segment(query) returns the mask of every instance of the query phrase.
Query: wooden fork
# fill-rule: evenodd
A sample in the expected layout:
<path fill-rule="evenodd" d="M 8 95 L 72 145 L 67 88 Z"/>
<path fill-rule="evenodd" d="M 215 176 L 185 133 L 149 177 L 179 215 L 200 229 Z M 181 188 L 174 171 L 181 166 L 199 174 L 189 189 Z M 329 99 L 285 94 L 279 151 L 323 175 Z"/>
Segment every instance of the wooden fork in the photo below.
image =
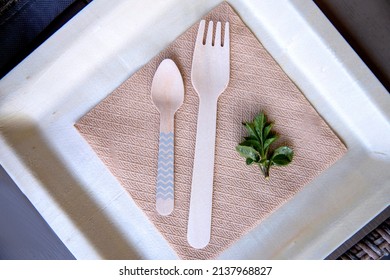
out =
<path fill-rule="evenodd" d="M 204 38 L 206 21 L 202 20 L 199 26 L 193 57 L 191 77 L 193 85 L 199 97 L 199 105 L 195 154 L 193 170 L 190 204 L 187 238 L 189 243 L 192 247 L 200 249 L 205 247 L 210 242 L 212 205 L 212 198 L 214 166 L 216 127 L 217 107 L 217 102 L 220 95 L 226 88 L 229 82 L 230 70 L 230 50 L 229 23 L 226 21 L 223 39 L 222 37 L 221 22 L 217 22 L 216 26 L 215 37 L 213 35 L 213 29 L 214 25 L 212 21 L 209 22 L 205 41 Z"/>

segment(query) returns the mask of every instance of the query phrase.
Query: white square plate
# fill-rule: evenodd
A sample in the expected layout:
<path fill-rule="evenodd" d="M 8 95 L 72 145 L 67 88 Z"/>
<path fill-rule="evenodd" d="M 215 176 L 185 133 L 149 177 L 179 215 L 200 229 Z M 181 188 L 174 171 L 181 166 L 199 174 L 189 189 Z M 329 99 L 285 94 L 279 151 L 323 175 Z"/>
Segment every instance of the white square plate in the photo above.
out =
<path fill-rule="evenodd" d="M 176 259 L 175 253 L 98 158 L 74 127 L 76 121 L 205 14 L 221 2 L 220 0 L 121 0 L 115 1 L 95 0 L 5 77 L 0 82 L 0 162 L 21 189 L 77 259 Z M 347 146 L 348 152 L 344 157 L 318 177 L 287 203 L 221 255 L 220 259 L 323 259 L 390 204 L 390 97 L 387 92 L 314 4 L 308 0 L 230 0 L 231 5 Z"/>

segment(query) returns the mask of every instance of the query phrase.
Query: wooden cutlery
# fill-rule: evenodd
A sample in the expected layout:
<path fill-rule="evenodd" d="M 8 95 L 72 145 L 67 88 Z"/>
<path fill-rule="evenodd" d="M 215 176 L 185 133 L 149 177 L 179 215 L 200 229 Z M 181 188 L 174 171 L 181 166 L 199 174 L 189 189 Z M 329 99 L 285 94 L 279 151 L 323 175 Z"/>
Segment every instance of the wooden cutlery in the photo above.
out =
<path fill-rule="evenodd" d="M 229 22 L 225 24 L 223 39 L 222 37 L 221 22 L 217 22 L 216 27 L 215 36 L 213 39 L 213 21 L 208 22 L 208 29 L 205 41 L 204 34 L 206 22 L 202 20 L 199 26 L 193 57 L 191 77 L 193 85 L 199 97 L 199 104 L 197 126 L 197 131 L 194 164 L 193 170 L 191 192 L 187 237 L 189 244 L 193 247 L 198 249 L 203 248 L 209 243 L 211 230 L 212 201 L 214 166 L 215 145 L 216 129 L 217 107 L 218 96 L 226 89 L 230 76 L 230 53 Z"/>
<path fill-rule="evenodd" d="M 152 82 L 151 93 L 152 101 L 160 113 L 160 128 L 159 143 L 158 164 L 156 188 L 156 208 L 158 213 L 162 215 L 168 215 L 174 210 L 174 117 L 175 113 L 182 104 L 184 99 L 184 87 L 182 77 L 179 70 L 174 62 L 169 59 L 165 59 L 161 63 L 156 71 Z"/>

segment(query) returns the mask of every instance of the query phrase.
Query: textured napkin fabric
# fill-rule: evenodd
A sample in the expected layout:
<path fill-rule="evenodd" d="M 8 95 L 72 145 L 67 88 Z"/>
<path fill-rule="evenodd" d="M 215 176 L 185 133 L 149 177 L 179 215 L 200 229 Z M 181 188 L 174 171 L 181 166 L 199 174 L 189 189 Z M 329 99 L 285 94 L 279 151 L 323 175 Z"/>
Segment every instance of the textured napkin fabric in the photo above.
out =
<path fill-rule="evenodd" d="M 230 22 L 231 52 L 231 76 L 228 88 L 220 97 L 218 104 L 211 240 L 209 245 L 200 250 L 189 247 L 186 238 L 197 122 L 198 97 L 192 86 L 190 76 L 192 57 L 198 24 L 194 25 L 163 51 L 121 85 L 105 99 L 78 121 L 76 126 L 101 159 L 165 238 L 181 259 L 214 259 L 222 252 L 290 199 L 308 183 L 345 154 L 346 148 L 281 68 L 228 4 L 224 2 L 203 18 L 207 20 Z M 158 214 L 155 209 L 156 183 L 159 131 L 159 113 L 151 102 L 150 91 L 153 76 L 160 62 L 166 58 L 174 59 L 182 74 L 185 87 L 185 101 L 175 115 L 175 208 L 172 214 L 165 217 Z M 250 121 L 259 111 L 264 111 L 270 120 L 275 122 L 274 130 L 281 136 L 277 144 L 287 144 L 295 150 L 294 160 L 288 167 L 273 167 L 270 172 L 270 179 L 266 181 L 257 166 L 246 166 L 244 159 L 235 151 L 235 147 L 247 134 L 241 122 Z"/>

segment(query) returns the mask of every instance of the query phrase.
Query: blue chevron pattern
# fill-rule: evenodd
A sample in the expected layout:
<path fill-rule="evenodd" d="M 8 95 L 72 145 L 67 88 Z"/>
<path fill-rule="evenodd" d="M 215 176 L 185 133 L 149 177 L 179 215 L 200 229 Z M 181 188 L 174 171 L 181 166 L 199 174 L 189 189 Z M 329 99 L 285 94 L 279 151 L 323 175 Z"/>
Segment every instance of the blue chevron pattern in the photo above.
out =
<path fill-rule="evenodd" d="M 158 167 L 158 171 L 156 193 L 156 198 L 165 200 L 170 199 L 174 199 L 174 179 L 173 175 L 174 169 L 174 158 L 173 160 L 174 152 L 174 147 L 173 138 L 174 136 L 172 132 L 166 133 L 161 132 L 159 142 Z"/>

